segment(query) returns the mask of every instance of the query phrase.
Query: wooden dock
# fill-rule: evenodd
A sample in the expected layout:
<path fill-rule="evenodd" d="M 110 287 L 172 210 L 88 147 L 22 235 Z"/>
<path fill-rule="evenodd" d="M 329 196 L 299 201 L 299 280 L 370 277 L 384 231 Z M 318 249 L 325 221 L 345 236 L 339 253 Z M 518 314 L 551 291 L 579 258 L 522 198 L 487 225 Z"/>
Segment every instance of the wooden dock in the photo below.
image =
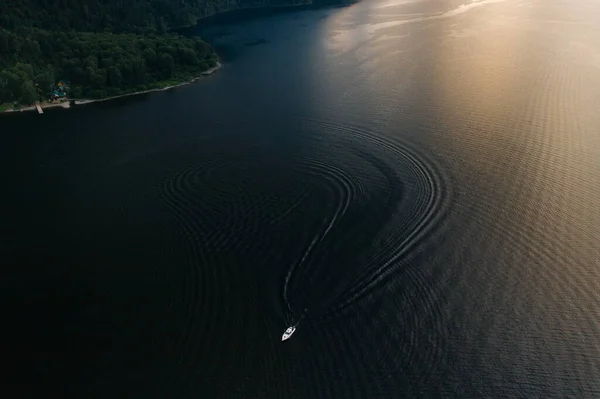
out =
<path fill-rule="evenodd" d="M 43 114 L 43 111 L 38 101 L 37 103 L 36 101 L 35 105 L 39 114 Z"/>

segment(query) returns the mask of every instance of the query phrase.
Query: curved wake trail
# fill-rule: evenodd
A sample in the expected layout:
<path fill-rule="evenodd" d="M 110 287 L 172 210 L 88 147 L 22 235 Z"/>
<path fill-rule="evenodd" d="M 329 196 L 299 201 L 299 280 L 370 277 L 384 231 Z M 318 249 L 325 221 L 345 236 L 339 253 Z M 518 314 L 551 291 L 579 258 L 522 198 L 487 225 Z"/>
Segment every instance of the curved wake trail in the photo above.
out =
<path fill-rule="evenodd" d="M 348 146 L 355 155 L 369 163 L 385 177 L 389 191 L 387 203 L 381 207 L 388 218 L 381 226 L 377 234 L 382 244 L 375 253 L 364 259 L 364 266 L 357 269 L 357 275 L 329 301 L 331 307 L 321 315 L 324 316 L 343 309 L 366 295 L 392 276 L 397 270 L 398 262 L 405 258 L 420 245 L 444 216 L 449 203 L 448 193 L 443 178 L 432 161 L 410 147 L 387 140 L 363 128 L 348 126 L 340 126 L 318 121 L 311 121 L 316 127 L 329 130 L 332 134 L 339 135 L 341 140 L 348 142 Z M 402 215 L 400 208 L 402 194 L 400 190 L 401 182 L 392 167 L 384 159 L 377 156 L 382 150 L 393 157 L 395 167 L 398 160 L 409 171 L 414 181 L 414 187 L 417 203 L 411 213 Z M 388 237 L 382 237 L 382 233 L 387 233 Z M 398 216 L 403 219 L 394 221 Z M 336 214 L 336 221 L 340 214 Z"/>
<path fill-rule="evenodd" d="M 424 215 L 415 223 L 414 230 L 401 242 L 397 244 L 394 252 L 390 254 L 387 260 L 382 264 L 369 267 L 348 287 L 351 287 L 336 299 L 342 298 L 344 294 L 348 297 L 341 305 L 332 309 L 332 311 L 340 310 L 354 302 L 362 296 L 367 294 L 369 290 L 375 287 L 381 282 L 387 279 L 395 270 L 394 265 L 402 258 L 406 256 L 421 243 L 435 224 L 435 221 L 441 216 L 439 199 L 436 194 L 441 191 L 441 187 L 436 183 L 434 179 L 428 179 L 428 190 L 431 195 L 428 198 L 427 202 L 424 206 Z M 431 177 L 430 170 L 420 169 L 424 176 Z M 419 167 L 423 166 L 415 163 L 415 166 Z"/>
<path fill-rule="evenodd" d="M 339 217 L 343 216 L 348 208 L 352 196 L 350 195 L 351 191 L 349 188 L 351 185 L 341 170 L 321 162 L 311 161 L 312 166 L 320 167 L 320 171 L 326 170 L 328 172 L 337 172 L 337 174 L 331 173 L 337 181 L 342 181 L 345 188 L 346 188 L 345 199 L 339 202 L 335 213 L 324 230 L 316 235 L 311 242 L 298 263 L 290 268 L 285 279 L 283 292 L 284 300 L 289 312 L 293 315 L 294 313 L 288 295 L 288 288 L 292 277 L 296 270 L 303 265 L 307 258 L 312 253 L 315 246 L 322 242 L 334 226 Z"/>

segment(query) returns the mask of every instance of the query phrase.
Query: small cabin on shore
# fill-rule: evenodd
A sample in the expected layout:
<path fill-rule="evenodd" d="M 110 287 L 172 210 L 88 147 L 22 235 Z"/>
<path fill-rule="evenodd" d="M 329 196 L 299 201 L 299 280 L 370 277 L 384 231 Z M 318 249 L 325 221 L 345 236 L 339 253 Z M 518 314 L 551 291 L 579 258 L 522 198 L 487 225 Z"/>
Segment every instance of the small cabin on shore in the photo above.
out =
<path fill-rule="evenodd" d="M 67 92 L 69 88 L 69 83 L 61 80 L 57 83 L 53 89 L 50 97 L 50 101 L 53 102 L 64 100 L 67 98 Z"/>

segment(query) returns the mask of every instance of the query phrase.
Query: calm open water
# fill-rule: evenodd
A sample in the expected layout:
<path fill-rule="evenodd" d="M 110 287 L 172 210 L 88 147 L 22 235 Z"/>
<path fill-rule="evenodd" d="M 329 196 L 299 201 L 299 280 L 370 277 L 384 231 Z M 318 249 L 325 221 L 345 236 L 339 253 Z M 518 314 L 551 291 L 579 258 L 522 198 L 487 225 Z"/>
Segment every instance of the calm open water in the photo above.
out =
<path fill-rule="evenodd" d="M 201 28 L 223 57 L 224 69 L 198 83 L 172 91 L 64 110 L 49 110 L 42 116 L 29 113 L 0 116 L 1 224 L 2 357 L 11 372 L 5 375 L 23 398 L 41 390 L 46 396 L 82 398 L 169 398 L 600 397 L 600 0 L 372 0 L 345 7 L 237 17 Z M 293 339 L 280 343 L 284 328 L 301 320 Z"/>

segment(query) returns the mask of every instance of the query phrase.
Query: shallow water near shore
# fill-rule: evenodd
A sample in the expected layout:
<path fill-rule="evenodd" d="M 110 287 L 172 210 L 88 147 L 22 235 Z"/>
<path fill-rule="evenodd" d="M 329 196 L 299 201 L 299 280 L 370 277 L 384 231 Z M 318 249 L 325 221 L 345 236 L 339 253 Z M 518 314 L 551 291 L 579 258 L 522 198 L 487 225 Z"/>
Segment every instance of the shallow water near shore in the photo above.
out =
<path fill-rule="evenodd" d="M 8 359 L 17 377 L 10 380 L 25 395 L 41 389 L 68 397 L 223 398 L 519 397 L 600 397 L 600 135 L 600 32 L 596 29 L 600 3 L 585 0 L 425 1 L 372 0 L 346 7 L 310 9 L 243 18 L 240 14 L 198 27 L 197 33 L 215 45 L 224 66 L 218 73 L 177 89 L 70 108 L 0 116 L 0 145 L 3 183 L 0 258 Z M 282 344 L 281 333 L 302 318 L 292 338 Z"/>

